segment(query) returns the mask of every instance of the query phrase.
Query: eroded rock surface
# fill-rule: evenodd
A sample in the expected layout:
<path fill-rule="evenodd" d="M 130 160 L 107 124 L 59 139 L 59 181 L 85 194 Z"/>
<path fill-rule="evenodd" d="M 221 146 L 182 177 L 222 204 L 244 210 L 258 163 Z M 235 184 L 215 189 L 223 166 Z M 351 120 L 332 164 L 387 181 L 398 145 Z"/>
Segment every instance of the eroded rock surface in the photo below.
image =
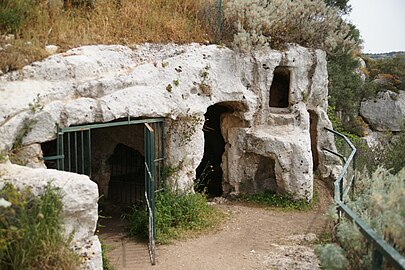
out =
<path fill-rule="evenodd" d="M 0 164 L 0 189 L 2 189 L 5 183 L 10 183 L 20 189 L 29 188 L 35 196 L 42 194 L 45 188 L 49 183 L 60 190 L 63 205 L 62 212 L 62 217 L 64 222 L 66 238 L 70 236 L 73 231 L 72 248 L 82 256 L 83 260 L 83 269 L 102 269 L 101 248 L 98 237 L 94 235 L 98 218 L 98 190 L 97 185 L 86 176 L 67 172 L 38 168 L 34 169 L 8 163 Z"/>
<path fill-rule="evenodd" d="M 361 116 L 370 124 L 373 130 L 380 131 L 404 131 L 405 119 L 405 91 L 399 91 L 399 93 L 395 93 L 391 91 L 387 91 L 385 92 L 380 92 L 376 99 L 363 101 L 361 104 L 360 111 Z"/>
<path fill-rule="evenodd" d="M 9 150 L 28 122 L 32 126 L 22 140 L 23 145 L 41 144 L 55 139 L 57 128 L 85 124 L 109 122 L 119 119 L 161 117 L 166 119 L 165 153 L 167 166 L 174 168 L 171 180 L 176 186 L 184 189 L 192 186 L 196 177 L 196 170 L 204 156 L 204 126 L 206 138 L 211 122 L 203 117 L 212 104 L 218 107 L 219 132 L 225 142 L 224 153 L 219 153 L 219 164 L 212 170 L 222 170 L 223 174 L 221 185 L 224 195 L 257 192 L 268 189 L 281 193 L 290 193 L 296 197 L 311 200 L 313 193 L 313 169 L 317 167 L 324 176 L 329 175 L 335 161 L 322 151 L 323 147 L 333 148 L 332 137 L 327 135 L 323 127 L 332 127 L 326 115 L 327 103 L 327 75 L 325 53 L 319 50 L 312 50 L 292 45 L 284 52 L 269 50 L 258 51 L 248 55 L 238 54 L 227 48 L 194 44 L 186 45 L 167 45 L 145 44 L 132 48 L 114 45 L 86 46 L 51 56 L 43 61 L 25 67 L 20 71 L 0 76 L 0 148 Z M 103 161 L 93 167 L 101 169 L 92 173 L 92 178 L 107 194 L 109 174 L 106 158 L 119 141 L 111 139 L 112 146 L 104 153 L 97 154 Z"/>

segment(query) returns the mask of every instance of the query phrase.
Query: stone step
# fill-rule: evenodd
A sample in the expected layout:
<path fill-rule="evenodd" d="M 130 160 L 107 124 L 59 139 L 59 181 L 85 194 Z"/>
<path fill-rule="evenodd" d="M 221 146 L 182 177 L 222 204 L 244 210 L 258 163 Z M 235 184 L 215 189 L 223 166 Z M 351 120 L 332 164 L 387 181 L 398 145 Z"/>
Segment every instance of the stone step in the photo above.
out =
<path fill-rule="evenodd" d="M 267 119 L 267 124 L 270 126 L 275 126 L 292 125 L 296 125 L 298 116 L 294 114 L 286 113 L 270 113 L 268 118 Z"/>

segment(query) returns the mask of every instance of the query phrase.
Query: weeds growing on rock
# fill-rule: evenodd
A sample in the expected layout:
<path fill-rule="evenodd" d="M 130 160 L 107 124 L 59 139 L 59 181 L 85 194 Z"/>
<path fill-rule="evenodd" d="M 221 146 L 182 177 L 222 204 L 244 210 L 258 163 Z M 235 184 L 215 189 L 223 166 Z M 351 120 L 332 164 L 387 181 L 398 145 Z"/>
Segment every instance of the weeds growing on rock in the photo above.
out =
<path fill-rule="evenodd" d="M 69 242 L 63 235 L 63 225 L 61 216 L 62 206 L 61 198 L 58 190 L 48 185 L 42 196 L 35 196 L 27 189 L 20 191 L 10 184 L 6 184 L 0 191 L 0 197 L 10 203 L 8 206 L 0 206 L 0 269 L 77 269 L 80 263 L 79 257 L 69 247 Z"/>
<path fill-rule="evenodd" d="M 107 255 L 108 246 L 105 243 L 105 242 L 100 239 L 102 254 L 102 256 L 103 270 L 115 270 L 115 269 L 111 264 Z"/>

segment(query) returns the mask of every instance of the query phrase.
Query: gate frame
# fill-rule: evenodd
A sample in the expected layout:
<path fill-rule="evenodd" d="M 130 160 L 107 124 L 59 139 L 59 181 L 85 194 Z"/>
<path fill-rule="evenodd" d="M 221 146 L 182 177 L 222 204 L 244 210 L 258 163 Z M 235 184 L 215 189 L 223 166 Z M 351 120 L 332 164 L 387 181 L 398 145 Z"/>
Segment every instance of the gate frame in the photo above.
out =
<path fill-rule="evenodd" d="M 155 208 L 154 195 L 157 190 L 165 187 L 165 169 L 164 160 L 165 162 L 164 145 L 165 139 L 164 128 L 165 118 L 154 118 L 133 120 L 128 116 L 128 121 L 121 121 L 105 123 L 91 124 L 61 128 L 57 125 L 56 144 L 57 154 L 53 156 L 42 157 L 44 161 L 56 160 L 58 170 L 71 171 L 70 140 L 70 135 L 67 140 L 69 145 L 68 152 L 69 164 L 67 169 L 65 166 L 64 133 L 68 134 L 74 132 L 75 136 L 75 148 L 77 148 L 77 132 L 80 132 L 82 170 L 78 173 L 77 156 L 77 150 L 75 153 L 75 165 L 76 173 L 86 174 L 91 178 L 91 130 L 95 129 L 124 126 L 142 124 L 144 125 L 144 145 L 145 167 L 145 197 L 149 221 L 149 249 L 151 264 L 155 265 L 156 261 L 155 228 Z M 87 132 L 87 152 L 85 155 L 84 144 L 85 132 Z M 86 164 L 88 169 L 87 173 L 85 172 Z M 87 157 L 87 163 L 84 162 Z"/>

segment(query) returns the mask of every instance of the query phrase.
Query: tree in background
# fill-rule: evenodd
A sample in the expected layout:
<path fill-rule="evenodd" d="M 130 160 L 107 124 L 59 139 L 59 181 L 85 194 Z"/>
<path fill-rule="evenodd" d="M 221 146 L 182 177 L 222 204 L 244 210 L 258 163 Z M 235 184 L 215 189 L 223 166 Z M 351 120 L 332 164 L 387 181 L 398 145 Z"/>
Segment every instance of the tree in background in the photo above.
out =
<path fill-rule="evenodd" d="M 332 7 L 338 8 L 342 14 L 346 14 L 350 13 L 351 9 L 351 6 L 348 4 L 349 0 L 324 0 L 327 6 Z"/>
<path fill-rule="evenodd" d="M 405 55 L 398 54 L 388 58 L 373 59 L 366 56 L 365 60 L 367 67 L 368 76 L 370 80 L 377 80 L 379 86 L 379 90 L 391 90 L 397 92 L 400 90 L 405 90 Z"/>
<path fill-rule="evenodd" d="M 232 23 L 236 31 L 234 35 L 234 39 L 233 43 L 236 48 L 242 51 L 248 51 L 252 49 L 269 46 L 276 49 L 282 49 L 286 43 L 295 43 L 306 47 L 323 49 L 330 54 L 338 52 L 350 52 L 358 48 L 358 39 L 354 38 L 351 27 L 342 17 L 343 10 L 336 7 L 333 5 L 344 5 L 337 1 L 332 1 L 329 6 L 322 0 L 307 0 L 295 1 L 275 0 L 271 1 L 263 0 L 229 0 L 225 8 L 225 16 L 228 21 Z"/>
<path fill-rule="evenodd" d="M 359 115 L 360 104 L 363 98 L 369 97 L 375 90 L 375 84 L 363 81 L 360 75 L 360 64 L 359 60 L 360 54 L 360 47 L 362 42 L 359 30 L 352 24 L 348 23 L 350 29 L 349 36 L 356 41 L 357 48 L 348 53 L 337 50 L 327 55 L 329 83 L 329 104 L 332 109 L 331 112 L 336 115 L 339 115 L 341 123 L 344 129 L 355 134 L 361 135 L 362 126 L 364 123 Z M 348 0 L 324 0 L 327 6 L 338 9 L 340 16 L 347 15 L 352 10 Z"/>

